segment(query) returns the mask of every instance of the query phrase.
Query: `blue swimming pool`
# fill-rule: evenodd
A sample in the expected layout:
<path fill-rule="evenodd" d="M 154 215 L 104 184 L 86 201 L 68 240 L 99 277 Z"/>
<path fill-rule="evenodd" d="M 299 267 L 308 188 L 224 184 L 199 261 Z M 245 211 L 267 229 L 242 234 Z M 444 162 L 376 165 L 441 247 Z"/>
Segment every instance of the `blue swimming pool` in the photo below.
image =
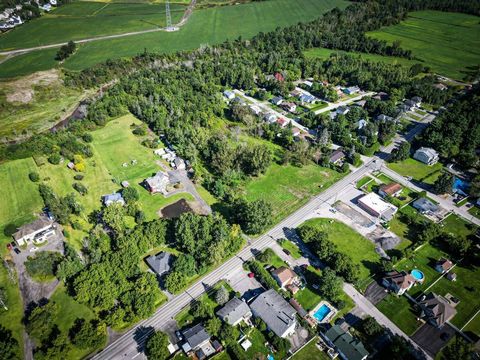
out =
<path fill-rule="evenodd" d="M 327 305 L 323 304 L 313 315 L 314 318 L 319 322 L 323 321 L 327 315 L 331 312 L 331 310 Z"/>
<path fill-rule="evenodd" d="M 469 189 L 470 185 L 469 183 L 459 178 L 455 177 L 453 188 L 454 192 L 459 193 L 462 195 L 466 196 Z"/>
<path fill-rule="evenodd" d="M 413 269 L 411 272 L 411 275 L 418 281 L 422 281 L 424 278 L 424 276 L 423 272 L 417 269 Z"/>

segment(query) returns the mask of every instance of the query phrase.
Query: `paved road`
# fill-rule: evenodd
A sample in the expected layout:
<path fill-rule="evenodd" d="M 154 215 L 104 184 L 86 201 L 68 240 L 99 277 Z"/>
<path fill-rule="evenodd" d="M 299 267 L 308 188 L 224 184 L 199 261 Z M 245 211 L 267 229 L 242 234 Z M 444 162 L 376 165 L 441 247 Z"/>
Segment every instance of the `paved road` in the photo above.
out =
<path fill-rule="evenodd" d="M 159 27 L 157 28 L 139 31 L 130 32 L 119 34 L 109 35 L 87 38 L 85 39 L 75 40 L 75 43 L 79 44 L 91 42 L 96 41 L 112 39 L 125 37 L 149 33 L 163 31 L 173 31 L 165 27 Z M 34 51 L 39 50 L 54 48 L 58 48 L 62 46 L 67 44 L 67 42 L 61 42 L 63 43 L 58 43 L 27 48 L 11 50 L 9 51 L 0 51 L 0 55 L 4 56 L 7 55 L 17 55 Z M 192 0 L 190 4 L 186 10 L 179 23 L 176 24 L 172 27 L 176 30 L 186 24 L 191 14 L 196 3 L 196 0 Z"/>
<path fill-rule="evenodd" d="M 315 111 L 315 114 L 318 114 L 333 110 L 341 106 L 347 105 L 353 102 L 360 100 L 364 97 L 367 97 L 375 95 L 375 92 L 368 92 L 359 95 L 355 97 L 347 99 L 343 101 L 336 103 L 331 103 L 326 107 Z"/>

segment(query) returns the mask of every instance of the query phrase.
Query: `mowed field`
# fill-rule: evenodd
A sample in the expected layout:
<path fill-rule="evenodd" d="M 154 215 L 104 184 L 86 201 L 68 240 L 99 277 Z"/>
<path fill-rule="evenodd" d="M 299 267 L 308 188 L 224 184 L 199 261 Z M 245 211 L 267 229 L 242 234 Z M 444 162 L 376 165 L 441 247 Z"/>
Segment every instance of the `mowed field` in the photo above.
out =
<path fill-rule="evenodd" d="M 457 13 L 430 11 L 412 12 L 406 20 L 397 25 L 384 28 L 378 31 L 368 33 L 368 35 L 388 42 L 399 41 L 402 48 L 409 49 L 417 59 L 423 60 L 425 64 L 431 67 L 433 71 L 457 79 L 462 79 L 470 67 L 479 65 L 480 60 L 480 18 L 476 16 Z"/>
<path fill-rule="evenodd" d="M 133 56 L 146 50 L 155 52 L 166 53 L 197 48 L 202 44 L 218 44 L 228 39 L 232 40 L 239 37 L 248 38 L 252 37 L 261 31 L 265 32 L 302 22 L 309 21 L 319 17 L 325 12 L 336 7 L 343 8 L 347 6 L 348 2 L 341 0 L 272 0 L 229 6 L 224 6 L 195 10 L 186 25 L 176 32 L 171 33 L 161 32 L 149 33 L 114 39 L 97 41 L 80 45 L 76 53 L 64 62 L 63 66 L 72 70 L 80 70 L 112 58 Z M 0 77 L 12 77 L 50 68 L 56 64 L 53 58 L 54 52 L 50 49 L 36 51 L 9 59 L 0 65 Z"/>
<path fill-rule="evenodd" d="M 131 32 L 158 28 L 166 26 L 166 15 L 165 4 L 135 3 L 112 3 L 80 1 L 64 5 L 39 18 L 29 22 L 0 36 L 0 50 L 10 50 L 66 42 L 70 40 L 77 40 L 99 36 Z M 171 4 L 172 23 L 181 19 L 186 7 L 179 4 Z"/>

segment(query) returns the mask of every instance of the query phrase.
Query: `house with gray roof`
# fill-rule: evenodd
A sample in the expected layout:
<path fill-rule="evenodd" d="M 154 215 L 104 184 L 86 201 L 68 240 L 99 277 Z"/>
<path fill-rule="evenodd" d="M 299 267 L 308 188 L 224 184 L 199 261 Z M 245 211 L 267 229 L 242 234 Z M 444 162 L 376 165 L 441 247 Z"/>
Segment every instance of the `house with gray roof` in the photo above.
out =
<path fill-rule="evenodd" d="M 447 299 L 442 296 L 436 294 L 432 292 L 422 297 L 418 304 L 421 310 L 420 314 L 420 318 L 422 318 L 426 321 L 434 326 L 439 327 L 443 326 L 446 322 L 453 318 L 457 312 Z"/>
<path fill-rule="evenodd" d="M 423 214 L 432 214 L 436 213 L 439 209 L 439 206 L 435 204 L 427 198 L 421 197 L 413 202 L 412 205 L 413 207 Z"/>
<path fill-rule="evenodd" d="M 355 338 L 347 332 L 342 329 L 339 325 L 335 325 L 325 332 L 321 333 L 323 339 L 326 340 L 327 344 L 335 349 L 342 360 L 363 360 L 367 358 L 369 354 L 365 348 L 362 342 Z"/>
<path fill-rule="evenodd" d="M 235 297 L 227 302 L 221 309 L 216 312 L 217 316 L 223 321 L 233 326 L 238 325 L 241 321 L 248 320 L 252 315 L 252 313 L 249 306 L 243 301 Z"/>
<path fill-rule="evenodd" d="M 109 206 L 114 203 L 119 203 L 117 204 L 125 205 L 125 201 L 120 193 L 111 193 L 113 194 L 108 194 L 103 196 L 103 202 L 105 206 Z"/>
<path fill-rule="evenodd" d="M 145 185 L 146 187 L 152 194 L 157 193 L 161 193 L 165 196 L 168 192 L 167 188 L 170 184 L 170 179 L 168 174 L 164 172 L 160 171 L 159 171 L 152 177 L 145 179 Z"/>
<path fill-rule="evenodd" d="M 210 343 L 210 339 L 211 337 L 206 330 L 202 324 L 198 324 L 182 332 L 183 335 L 186 342 L 182 345 L 182 349 L 187 353 L 191 351 L 195 352 Z"/>
<path fill-rule="evenodd" d="M 251 303 L 250 307 L 254 316 L 262 319 L 270 330 L 274 332 L 278 336 L 284 338 L 290 336 L 294 333 L 297 324 L 296 317 L 296 310 L 279 294 L 275 290 L 271 289 L 261 294 Z"/>
<path fill-rule="evenodd" d="M 417 160 L 428 165 L 433 165 L 438 162 L 439 158 L 439 156 L 438 152 L 431 148 L 423 147 L 421 147 L 415 152 L 413 157 Z"/>
<path fill-rule="evenodd" d="M 18 246 L 28 245 L 32 241 L 39 243 L 46 241 L 49 237 L 53 235 L 55 231 L 54 222 L 49 219 L 45 217 L 41 217 L 30 223 L 23 225 L 17 229 L 17 231 L 12 235 L 14 239 Z"/>
<path fill-rule="evenodd" d="M 159 276 L 161 276 L 169 272 L 171 267 L 172 257 L 170 253 L 166 252 L 161 252 L 155 255 L 151 255 L 146 258 L 145 257 L 145 261 L 152 271 Z"/>

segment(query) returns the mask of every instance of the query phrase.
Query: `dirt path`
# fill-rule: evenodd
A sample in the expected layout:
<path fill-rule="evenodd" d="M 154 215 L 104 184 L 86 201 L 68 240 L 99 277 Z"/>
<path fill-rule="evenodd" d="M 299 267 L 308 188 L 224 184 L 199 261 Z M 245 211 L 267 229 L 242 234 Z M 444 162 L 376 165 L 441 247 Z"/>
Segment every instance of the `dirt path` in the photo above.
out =
<path fill-rule="evenodd" d="M 171 29 L 164 27 L 146 30 L 138 31 L 119 34 L 109 35 L 102 36 L 76 40 L 75 43 L 79 44 L 103 40 L 113 39 L 142 34 L 163 31 L 171 31 Z M 28 48 L 26 48 L 0 52 L 0 55 L 5 56 L 9 56 L 22 54 L 38 50 L 57 48 L 67 44 L 67 42 L 63 42 L 61 43 L 51 44 Z M 196 3 L 196 0 L 192 0 L 185 12 L 181 20 L 176 24 L 173 27 L 177 29 L 185 25 L 188 21 L 192 13 Z M 3 60 L 4 61 L 10 57 L 8 57 Z"/>

